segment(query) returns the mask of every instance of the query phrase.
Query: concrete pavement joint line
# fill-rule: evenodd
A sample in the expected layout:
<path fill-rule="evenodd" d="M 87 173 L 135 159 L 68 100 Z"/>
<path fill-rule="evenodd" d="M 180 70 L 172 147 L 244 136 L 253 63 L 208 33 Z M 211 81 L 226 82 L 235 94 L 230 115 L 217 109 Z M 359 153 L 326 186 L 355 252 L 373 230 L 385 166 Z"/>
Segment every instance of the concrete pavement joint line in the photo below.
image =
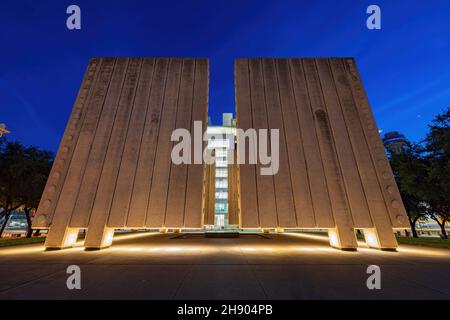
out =
<path fill-rule="evenodd" d="M 253 265 L 249 263 L 248 257 L 247 259 L 248 254 L 245 254 L 245 253 L 240 245 L 239 247 L 240 251 L 243 256 L 245 261 L 245 265 L 249 266 L 252 273 L 262 291 L 265 298 L 268 299 L 268 296 L 266 292 L 256 275 L 253 268 Z M 257 265 L 261 265 L 259 264 L 254 264 Z M 273 240 L 272 238 L 271 240 Z"/>
<path fill-rule="evenodd" d="M 257 273 L 254 268 L 255 265 L 249 265 L 251 271 L 253 276 L 261 289 L 263 293 L 266 300 L 269 300 L 269 297 L 266 291 L 257 275 Z"/>
<path fill-rule="evenodd" d="M 424 284 L 420 282 L 419 282 L 413 278 L 414 279 L 405 278 L 403 274 L 403 273 L 397 271 L 396 274 L 399 274 L 396 276 L 406 281 L 407 282 L 414 283 L 419 287 L 420 287 L 431 290 L 444 295 L 448 297 L 450 297 L 450 292 L 445 292 L 435 288 L 433 288 Z"/>
<path fill-rule="evenodd" d="M 27 286 L 28 285 L 43 279 L 52 277 L 53 276 L 59 273 L 65 273 L 66 271 L 66 269 L 62 269 L 64 270 L 59 270 L 33 279 L 20 284 L 16 286 L 11 287 L 6 289 L 0 290 L 0 293 L 4 293 L 11 290 Z"/>
<path fill-rule="evenodd" d="M 440 290 L 429 287 L 411 279 L 403 277 L 403 272 L 399 272 L 399 271 L 394 270 L 391 272 L 386 272 L 384 276 L 384 278 L 388 278 L 393 282 L 399 279 L 401 279 L 406 284 L 414 288 L 414 287 L 429 290 L 435 293 L 438 293 L 445 296 L 449 296 L 448 294 L 440 291 Z M 385 280 L 381 280 L 385 282 L 387 281 Z"/>
<path fill-rule="evenodd" d="M 105 284 L 108 284 L 110 280 L 111 279 L 105 278 L 104 279 L 104 280 L 98 283 L 95 283 L 95 287 L 100 287 Z M 83 269 L 81 265 L 80 266 L 80 267 L 82 270 L 83 273 Z M 100 266 L 104 266 L 106 265 L 102 265 Z M 125 267 L 127 266 L 123 266 L 121 267 Z"/>
<path fill-rule="evenodd" d="M 194 266 L 191 263 L 190 266 L 186 271 L 183 277 L 180 281 L 180 282 L 175 290 L 175 291 L 170 300 L 175 300 L 182 286 L 188 277 L 191 273 L 192 270 Z"/>
<path fill-rule="evenodd" d="M 422 263 L 411 261 L 410 260 L 411 257 L 406 255 L 396 255 L 395 257 L 403 263 L 416 266 L 421 266 L 422 264 Z M 401 251 L 397 253 L 402 253 Z M 449 254 L 450 256 L 450 252 L 449 250 Z M 404 247 L 403 245 L 402 248 Z"/>

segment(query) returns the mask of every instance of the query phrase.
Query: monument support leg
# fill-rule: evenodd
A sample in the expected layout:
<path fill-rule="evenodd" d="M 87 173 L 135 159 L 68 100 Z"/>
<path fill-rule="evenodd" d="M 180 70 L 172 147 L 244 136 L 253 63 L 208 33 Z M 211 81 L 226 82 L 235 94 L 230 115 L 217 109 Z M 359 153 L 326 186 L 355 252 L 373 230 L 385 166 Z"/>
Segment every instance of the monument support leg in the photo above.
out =
<path fill-rule="evenodd" d="M 84 246 L 85 246 L 86 250 L 96 250 L 106 248 L 111 246 L 114 234 L 114 228 L 110 228 L 106 227 L 100 228 L 90 227 L 88 229 Z"/>
<path fill-rule="evenodd" d="M 394 251 L 398 247 L 398 243 L 393 232 L 392 228 L 387 227 L 382 229 L 384 230 L 379 230 L 379 228 L 371 228 L 363 229 L 365 241 L 370 248 L 385 250 L 390 250 Z"/>
<path fill-rule="evenodd" d="M 79 228 L 69 228 L 65 227 L 63 228 L 50 228 L 45 242 L 45 246 L 46 250 L 54 250 L 72 247 L 76 242 L 78 238 Z"/>
<path fill-rule="evenodd" d="M 347 228 L 337 227 L 333 229 L 328 229 L 328 234 L 331 247 L 337 248 L 343 250 L 355 251 L 357 248 L 357 242 L 354 230 L 351 228 Z"/>

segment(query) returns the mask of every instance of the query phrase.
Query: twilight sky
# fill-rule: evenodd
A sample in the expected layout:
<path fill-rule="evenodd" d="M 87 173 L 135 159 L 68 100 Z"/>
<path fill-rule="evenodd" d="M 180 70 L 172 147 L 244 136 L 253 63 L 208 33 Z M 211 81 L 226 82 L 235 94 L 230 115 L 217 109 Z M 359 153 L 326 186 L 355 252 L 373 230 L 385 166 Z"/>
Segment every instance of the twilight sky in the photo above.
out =
<path fill-rule="evenodd" d="M 233 61 L 237 57 L 355 57 L 379 127 L 385 132 L 393 130 L 401 131 L 411 140 L 418 140 L 423 137 L 432 118 L 450 104 L 450 2 L 444 0 L 414 1 L 382 0 L 364 1 L 355 0 L 313 1 L 217 1 L 124 1 L 79 1 L 33 1 L 17 0 L 0 2 L 0 122 L 5 122 L 12 133 L 9 137 L 56 152 L 89 59 L 95 56 L 115 56 L 208 57 L 210 61 L 210 92 L 209 109 L 213 123 L 221 123 L 221 113 L 234 111 Z M 82 30 L 70 32 L 66 27 L 66 9 L 71 3 L 82 7 Z M 382 8 L 382 30 L 368 30 L 366 26 L 366 7 L 374 3 Z"/>

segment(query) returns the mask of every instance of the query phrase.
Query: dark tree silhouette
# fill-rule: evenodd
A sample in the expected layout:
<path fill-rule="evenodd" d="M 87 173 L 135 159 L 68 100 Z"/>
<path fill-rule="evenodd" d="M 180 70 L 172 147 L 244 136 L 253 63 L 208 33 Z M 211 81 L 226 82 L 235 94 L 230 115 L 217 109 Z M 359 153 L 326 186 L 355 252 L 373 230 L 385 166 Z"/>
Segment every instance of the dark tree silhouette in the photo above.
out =
<path fill-rule="evenodd" d="M 37 209 L 53 160 L 53 153 L 41 150 L 35 147 L 25 147 L 18 142 L 9 142 L 4 139 L 0 143 L 0 205 L 3 209 L 1 215 L 5 218 L 0 228 L 0 237 L 2 236 L 8 220 L 12 212 L 22 207 L 26 213 L 28 224 L 28 229 L 27 236 L 31 236 L 31 213 Z"/>
<path fill-rule="evenodd" d="M 425 185 L 427 177 L 427 161 L 424 160 L 421 155 L 421 147 L 406 140 L 400 152 L 392 152 L 389 156 L 392 169 L 403 200 L 408 217 L 413 237 L 418 237 L 416 229 L 416 224 L 419 219 L 426 217 L 426 206 L 424 202 L 421 198 L 421 188 Z"/>
<path fill-rule="evenodd" d="M 446 224 L 450 221 L 450 130 L 450 107 L 447 110 L 435 118 L 430 126 L 430 130 L 425 139 L 424 148 L 424 157 L 428 160 L 427 173 L 427 184 L 422 190 L 422 196 L 429 205 L 428 210 L 430 217 L 437 222 L 441 229 L 442 237 L 448 240 L 448 236 L 445 229 Z"/>

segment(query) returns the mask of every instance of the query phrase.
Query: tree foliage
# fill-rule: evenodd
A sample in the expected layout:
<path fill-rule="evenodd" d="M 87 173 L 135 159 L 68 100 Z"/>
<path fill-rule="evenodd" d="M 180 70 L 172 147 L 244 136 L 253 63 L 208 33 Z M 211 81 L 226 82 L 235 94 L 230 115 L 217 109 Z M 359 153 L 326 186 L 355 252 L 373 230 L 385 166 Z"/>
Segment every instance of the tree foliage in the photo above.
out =
<path fill-rule="evenodd" d="M 0 238 L 3 232 L 10 215 L 13 211 L 21 207 L 25 210 L 29 224 L 29 230 L 30 232 L 31 213 L 37 209 L 46 181 L 52 165 L 53 157 L 52 153 L 32 146 L 27 148 L 18 142 L 10 142 L 3 139 L 0 142 L 0 207 L 3 208 L 2 214 L 4 218 L 0 231 Z"/>
<path fill-rule="evenodd" d="M 436 221 L 440 225 L 443 236 L 447 238 L 445 228 L 445 224 L 450 221 L 450 130 L 450 107 L 444 113 L 440 114 L 435 118 L 430 126 L 430 130 L 425 139 L 424 146 L 424 158 L 428 161 L 427 172 L 427 186 L 423 190 L 423 196 L 429 206 L 429 211 L 430 217 Z"/>
<path fill-rule="evenodd" d="M 443 113 L 438 115 L 432 122 L 429 128 L 429 132 L 424 140 L 419 144 L 414 144 L 410 142 L 406 142 L 400 153 L 389 153 L 390 157 L 391 165 L 407 211 L 413 232 L 416 236 L 415 227 L 415 222 L 423 216 L 427 216 L 436 221 L 441 229 L 442 237 L 448 238 L 445 228 L 446 223 L 450 221 L 450 183 L 450 107 Z"/>
<path fill-rule="evenodd" d="M 426 207 L 421 196 L 421 187 L 425 184 L 427 177 L 427 164 L 421 156 L 421 147 L 408 141 L 407 140 L 401 152 L 390 154 L 390 163 L 402 197 L 409 220 L 412 232 L 414 237 L 418 237 L 416 230 L 416 222 L 426 216 Z"/>

